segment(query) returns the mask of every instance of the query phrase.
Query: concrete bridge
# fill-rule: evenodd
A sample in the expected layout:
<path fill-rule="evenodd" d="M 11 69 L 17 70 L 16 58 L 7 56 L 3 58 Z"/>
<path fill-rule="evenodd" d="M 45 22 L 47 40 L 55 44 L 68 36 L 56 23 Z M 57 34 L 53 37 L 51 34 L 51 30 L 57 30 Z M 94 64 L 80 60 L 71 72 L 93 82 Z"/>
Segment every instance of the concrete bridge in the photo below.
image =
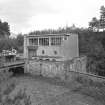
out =
<path fill-rule="evenodd" d="M 23 60 L 18 60 L 20 61 L 7 62 L 1 64 L 0 67 L 0 71 L 7 71 L 15 73 L 24 73 L 24 72 L 25 61 Z"/>

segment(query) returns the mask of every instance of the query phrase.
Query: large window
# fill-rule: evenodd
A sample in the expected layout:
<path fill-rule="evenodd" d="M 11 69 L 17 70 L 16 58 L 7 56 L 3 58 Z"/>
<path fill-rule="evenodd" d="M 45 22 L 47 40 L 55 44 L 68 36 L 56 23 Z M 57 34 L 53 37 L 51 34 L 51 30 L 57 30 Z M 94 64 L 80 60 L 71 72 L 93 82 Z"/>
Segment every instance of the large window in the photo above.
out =
<path fill-rule="evenodd" d="M 38 38 L 30 38 L 29 41 L 29 45 L 38 45 Z"/>
<path fill-rule="evenodd" d="M 33 43 L 34 45 L 38 45 L 38 38 L 34 38 L 33 41 Z"/>
<path fill-rule="evenodd" d="M 31 37 L 29 40 L 29 45 L 33 45 L 33 39 Z"/>
<path fill-rule="evenodd" d="M 52 37 L 51 40 L 51 45 L 61 45 L 62 39 L 62 37 Z"/>
<path fill-rule="evenodd" d="M 39 38 L 39 45 L 46 46 L 50 45 L 49 44 L 49 38 Z"/>

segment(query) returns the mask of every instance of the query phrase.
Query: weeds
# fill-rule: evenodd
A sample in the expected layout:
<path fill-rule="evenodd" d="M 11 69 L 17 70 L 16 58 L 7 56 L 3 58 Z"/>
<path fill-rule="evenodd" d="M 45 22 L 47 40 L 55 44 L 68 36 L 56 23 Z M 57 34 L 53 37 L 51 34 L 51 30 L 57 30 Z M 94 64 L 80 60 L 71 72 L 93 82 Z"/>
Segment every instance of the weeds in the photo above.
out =
<path fill-rule="evenodd" d="M 4 95 L 9 95 L 9 93 L 10 93 L 15 89 L 16 85 L 17 84 L 13 83 L 9 85 L 7 85 L 7 87 L 3 92 Z"/>
<path fill-rule="evenodd" d="M 8 94 L 5 98 L 5 99 L 1 101 L 1 104 L 6 105 L 31 105 L 31 103 L 30 96 L 27 96 L 27 95 L 25 90 L 21 90 L 16 94 L 18 95 L 14 96 L 14 99 L 11 99 Z"/>
<path fill-rule="evenodd" d="M 0 71 L 0 83 L 8 79 L 12 74 L 12 72 L 9 72 L 5 70 L 6 71 Z"/>
<path fill-rule="evenodd" d="M 75 81 L 76 81 L 82 84 L 80 87 L 75 87 L 72 91 L 81 93 L 82 94 L 92 97 L 96 100 L 98 100 L 102 102 L 104 105 L 105 103 L 105 84 L 100 82 L 95 82 L 92 80 L 88 78 L 80 76 L 79 75 L 76 79 L 75 77 Z"/>

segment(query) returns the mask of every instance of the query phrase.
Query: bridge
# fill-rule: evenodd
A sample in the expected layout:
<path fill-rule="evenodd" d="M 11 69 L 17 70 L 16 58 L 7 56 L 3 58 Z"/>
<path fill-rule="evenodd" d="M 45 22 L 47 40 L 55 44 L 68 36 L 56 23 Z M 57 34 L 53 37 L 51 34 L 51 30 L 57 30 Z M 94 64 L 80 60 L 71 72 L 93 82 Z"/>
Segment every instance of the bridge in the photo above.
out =
<path fill-rule="evenodd" d="M 7 50 L 3 50 L 1 54 L 0 52 L 0 72 L 3 71 L 12 71 L 13 73 L 16 72 L 24 72 L 24 70 L 25 62 L 23 58 L 19 57 L 17 57 L 17 54 L 15 49 L 12 49 L 12 51 Z"/>
<path fill-rule="evenodd" d="M 0 70 L 2 68 L 12 68 L 24 66 L 25 62 L 26 61 L 22 60 L 20 61 L 8 62 L 5 63 L 0 66 Z"/>
<path fill-rule="evenodd" d="M 16 73 L 24 73 L 24 71 L 25 61 L 23 60 L 19 60 L 21 61 L 8 62 L 6 62 L 1 65 L 0 66 L 0 73 L 2 71 L 6 71 Z"/>

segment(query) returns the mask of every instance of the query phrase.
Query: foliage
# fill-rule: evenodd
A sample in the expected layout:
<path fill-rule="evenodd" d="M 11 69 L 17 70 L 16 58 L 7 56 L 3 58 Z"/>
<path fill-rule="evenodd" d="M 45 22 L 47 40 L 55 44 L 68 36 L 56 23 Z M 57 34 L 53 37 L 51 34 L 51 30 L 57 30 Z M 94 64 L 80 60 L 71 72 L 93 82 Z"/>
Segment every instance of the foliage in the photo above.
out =
<path fill-rule="evenodd" d="M 53 29 L 44 30 L 40 31 L 34 31 L 29 33 L 29 35 L 36 35 L 41 34 L 39 35 L 48 34 L 54 34 L 67 33 L 78 33 L 79 32 L 90 31 L 86 28 L 79 28 L 74 25 L 73 26 L 67 27 L 62 27 L 64 28 L 59 27 L 59 28 L 55 30 Z"/>
<path fill-rule="evenodd" d="M 10 27 L 7 22 L 2 22 L 0 19 L 0 38 L 3 37 L 8 37 L 10 34 Z"/>
<path fill-rule="evenodd" d="M 101 16 L 100 17 L 100 25 L 102 29 L 105 29 L 105 7 L 103 6 L 101 6 L 100 11 Z"/>
<path fill-rule="evenodd" d="M 15 95 L 13 99 L 11 99 L 8 94 L 5 98 L 5 99 L 0 102 L 4 105 L 31 105 L 31 103 L 30 96 L 27 96 L 25 89 L 24 91 L 20 90 L 21 91 L 17 92 L 16 97 Z"/>
<path fill-rule="evenodd" d="M 24 36 L 22 34 L 18 34 L 16 40 L 17 51 L 20 53 L 23 53 L 23 48 L 24 40 Z"/>
<path fill-rule="evenodd" d="M 0 84 L 2 81 L 6 81 L 12 74 L 12 72 L 8 72 L 7 70 L 3 71 L 0 71 Z"/>
<path fill-rule="evenodd" d="M 90 23 L 89 21 L 89 27 L 90 29 L 96 31 L 94 30 L 98 30 L 99 22 L 99 20 L 95 17 L 93 17 L 91 21 Z"/>
<path fill-rule="evenodd" d="M 105 43 L 104 45 L 105 37 L 105 32 L 81 32 L 83 33 L 79 33 L 79 47 L 80 55 L 87 55 L 88 59 L 88 63 L 87 67 L 88 71 L 89 72 L 100 75 L 105 75 L 105 65 L 104 67 L 105 61 Z"/>
<path fill-rule="evenodd" d="M 103 6 L 101 6 L 100 9 L 100 19 L 98 19 L 95 17 L 93 17 L 91 21 L 89 23 L 89 29 L 93 31 L 100 31 L 98 30 L 103 29 L 104 32 L 105 30 L 105 7 Z"/>
<path fill-rule="evenodd" d="M 18 46 L 22 46 L 24 41 L 23 36 L 22 34 L 18 34 L 16 40 L 17 40 L 17 44 Z"/>
<path fill-rule="evenodd" d="M 17 50 L 19 52 L 17 53 L 22 53 L 23 52 L 23 48 L 24 38 L 22 37 L 25 37 L 21 34 L 20 34 L 16 37 L 18 38 L 4 38 L 0 39 L 0 52 L 2 52 L 2 50 L 11 50 L 13 48 Z"/>
<path fill-rule="evenodd" d="M 23 51 L 23 35 L 22 34 L 18 34 L 17 37 L 18 38 L 9 38 L 10 34 L 10 27 L 8 23 L 6 22 L 2 22 L 0 19 L 0 52 L 2 52 L 2 50 L 12 50 L 10 49 L 15 48 L 17 51 L 22 53 Z"/>
<path fill-rule="evenodd" d="M 3 92 L 4 95 L 8 95 L 15 89 L 16 85 L 15 83 L 10 83 L 12 84 L 7 85 L 7 87 Z"/>
<path fill-rule="evenodd" d="M 104 82 L 97 82 L 93 80 L 86 76 L 80 76 L 80 75 L 76 77 L 75 80 L 81 84 L 83 84 L 78 87 L 76 87 L 72 90 L 75 92 L 78 92 L 84 94 L 82 95 L 86 95 L 92 97 L 96 100 L 98 100 L 102 102 L 103 104 L 104 105 L 105 103 L 105 98 L 104 100 L 105 94 L 105 86 Z"/>

